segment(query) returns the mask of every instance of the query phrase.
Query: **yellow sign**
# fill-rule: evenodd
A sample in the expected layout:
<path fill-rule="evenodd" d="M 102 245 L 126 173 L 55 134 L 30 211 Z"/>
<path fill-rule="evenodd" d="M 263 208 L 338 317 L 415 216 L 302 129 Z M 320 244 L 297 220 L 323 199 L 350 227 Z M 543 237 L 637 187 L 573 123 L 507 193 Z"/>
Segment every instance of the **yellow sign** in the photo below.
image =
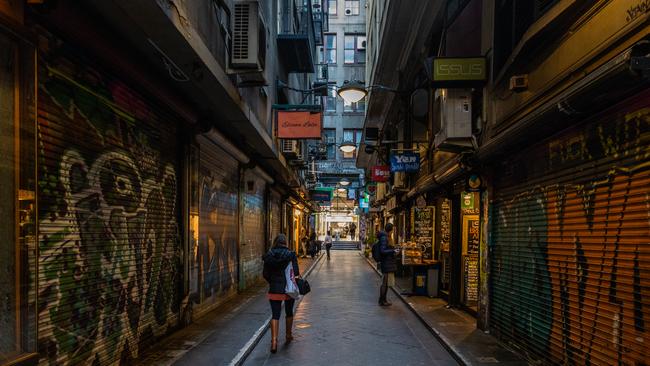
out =
<path fill-rule="evenodd" d="M 480 57 L 478 58 L 435 58 L 433 62 L 433 81 L 484 81 L 486 78 L 486 63 L 485 58 Z"/>

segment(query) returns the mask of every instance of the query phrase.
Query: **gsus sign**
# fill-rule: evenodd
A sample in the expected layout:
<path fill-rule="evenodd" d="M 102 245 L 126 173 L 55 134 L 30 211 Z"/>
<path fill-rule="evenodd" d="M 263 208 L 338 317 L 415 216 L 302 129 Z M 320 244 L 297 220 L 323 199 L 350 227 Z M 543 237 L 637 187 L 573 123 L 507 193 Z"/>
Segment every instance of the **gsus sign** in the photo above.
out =
<path fill-rule="evenodd" d="M 433 62 L 433 82 L 466 81 L 484 81 L 486 78 L 486 65 L 485 58 L 480 57 L 476 58 L 435 58 Z"/>
<path fill-rule="evenodd" d="M 391 172 L 405 172 L 409 173 L 414 172 L 418 172 L 420 167 L 420 157 L 418 153 L 412 152 L 406 152 L 402 153 L 396 154 L 391 155 L 390 162 L 390 168 Z"/>

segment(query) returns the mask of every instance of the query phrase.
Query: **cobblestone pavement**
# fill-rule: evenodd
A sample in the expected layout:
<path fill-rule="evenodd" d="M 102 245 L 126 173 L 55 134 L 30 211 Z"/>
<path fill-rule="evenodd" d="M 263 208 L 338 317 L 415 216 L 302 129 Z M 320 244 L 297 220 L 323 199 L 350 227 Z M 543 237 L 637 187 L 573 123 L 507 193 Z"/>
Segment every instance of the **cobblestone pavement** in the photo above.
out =
<path fill-rule="evenodd" d="M 356 251 L 335 251 L 330 261 L 323 259 L 314 270 L 309 279 L 313 291 L 299 303 L 295 318 L 294 341 L 289 346 L 284 346 L 284 319 L 281 323 L 278 352 L 270 355 L 270 331 L 268 331 L 246 361 L 245 365 L 358 365 L 369 366 L 392 365 L 458 365 L 452 357 L 399 299 L 389 292 L 389 300 L 393 302 L 393 306 L 386 308 L 377 306 L 379 278 Z"/>

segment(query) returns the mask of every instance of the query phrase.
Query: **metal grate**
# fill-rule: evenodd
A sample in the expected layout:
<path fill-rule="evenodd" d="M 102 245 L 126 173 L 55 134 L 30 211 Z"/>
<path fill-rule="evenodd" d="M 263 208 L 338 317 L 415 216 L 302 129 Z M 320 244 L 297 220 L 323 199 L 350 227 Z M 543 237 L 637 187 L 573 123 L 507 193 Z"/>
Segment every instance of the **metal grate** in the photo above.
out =
<path fill-rule="evenodd" d="M 249 56 L 249 38 L 250 10 L 251 4 L 247 3 L 236 3 L 234 7 L 234 17 L 233 40 L 233 46 L 232 50 L 234 60 L 246 60 Z"/>

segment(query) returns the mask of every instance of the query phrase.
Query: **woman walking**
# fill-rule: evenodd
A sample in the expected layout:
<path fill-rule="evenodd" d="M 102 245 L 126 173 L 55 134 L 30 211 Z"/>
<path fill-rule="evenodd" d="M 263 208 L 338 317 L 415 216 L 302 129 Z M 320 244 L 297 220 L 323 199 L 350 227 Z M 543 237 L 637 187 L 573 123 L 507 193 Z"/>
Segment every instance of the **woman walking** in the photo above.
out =
<path fill-rule="evenodd" d="M 268 298 L 270 303 L 272 312 L 271 329 L 271 353 L 277 353 L 277 341 L 279 329 L 279 322 L 282 306 L 282 302 L 284 301 L 286 319 L 286 343 L 290 343 L 293 339 L 292 335 L 293 315 L 293 309 L 295 300 L 285 293 L 286 282 L 285 271 L 288 264 L 292 263 L 294 275 L 297 279 L 300 275 L 296 253 L 287 247 L 287 240 L 285 234 L 278 234 L 274 241 L 273 246 L 263 257 L 264 265 L 263 276 L 269 284 Z"/>

